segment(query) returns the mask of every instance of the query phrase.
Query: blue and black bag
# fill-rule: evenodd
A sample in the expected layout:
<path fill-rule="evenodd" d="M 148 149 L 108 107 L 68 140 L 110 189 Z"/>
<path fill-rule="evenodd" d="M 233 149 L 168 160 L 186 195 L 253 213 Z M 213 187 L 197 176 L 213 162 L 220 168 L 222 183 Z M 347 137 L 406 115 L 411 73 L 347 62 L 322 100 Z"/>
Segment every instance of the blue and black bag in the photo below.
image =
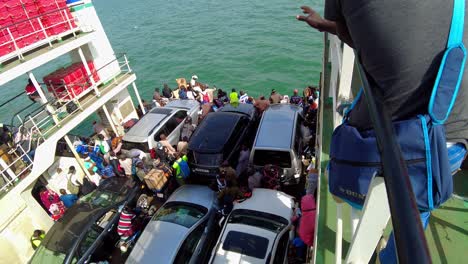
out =
<path fill-rule="evenodd" d="M 465 4 L 464 0 L 455 0 L 450 32 L 445 53 L 442 60 L 429 102 L 427 114 L 417 116 L 411 119 L 393 122 L 394 132 L 407 166 L 416 202 L 420 210 L 427 211 L 438 207 L 451 196 L 453 189 L 453 182 L 448 157 L 444 124 L 452 109 L 456 99 L 462 78 L 466 57 L 466 51 L 462 42 L 464 22 L 464 12 Z M 347 123 L 349 115 L 357 101 L 361 99 L 362 89 L 352 105 L 350 110 L 346 113 L 342 124 L 333 131 L 330 154 L 331 158 L 329 166 L 329 187 L 331 193 L 341 198 L 356 208 L 362 208 L 372 178 L 382 170 L 381 156 L 378 148 L 374 130 L 360 131 Z"/>

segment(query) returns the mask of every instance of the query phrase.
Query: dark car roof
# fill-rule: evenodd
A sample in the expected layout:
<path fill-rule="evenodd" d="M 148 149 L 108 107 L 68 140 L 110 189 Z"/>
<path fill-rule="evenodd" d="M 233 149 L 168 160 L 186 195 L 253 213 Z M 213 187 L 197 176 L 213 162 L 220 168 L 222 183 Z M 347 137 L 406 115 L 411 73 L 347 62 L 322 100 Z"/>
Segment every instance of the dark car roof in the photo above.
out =
<path fill-rule="evenodd" d="M 80 202 L 69 208 L 61 219 L 54 224 L 45 237 L 41 244 L 50 250 L 58 252 L 67 253 L 74 244 L 77 238 L 85 231 L 87 226 L 93 221 L 95 221 L 94 217 L 101 215 L 100 213 L 109 210 L 108 208 L 100 207 L 90 203 Z M 116 177 L 112 177 L 102 182 L 98 188 L 94 192 L 99 191 L 103 191 L 115 193 L 125 193 L 124 195 L 129 194 L 128 190 L 133 188 L 127 184 L 134 182 L 132 179 Z"/>
<path fill-rule="evenodd" d="M 230 112 L 241 113 L 247 115 L 251 118 L 253 118 L 255 114 L 255 110 L 256 111 L 254 106 L 250 104 L 240 104 L 234 105 L 228 104 L 219 109 L 219 111 L 224 112 Z"/>
<path fill-rule="evenodd" d="M 229 139 L 233 131 L 237 124 L 241 119 L 245 115 L 229 112 L 216 112 L 208 114 L 197 128 L 190 140 L 189 145 L 189 149 L 207 153 L 220 152 Z"/>

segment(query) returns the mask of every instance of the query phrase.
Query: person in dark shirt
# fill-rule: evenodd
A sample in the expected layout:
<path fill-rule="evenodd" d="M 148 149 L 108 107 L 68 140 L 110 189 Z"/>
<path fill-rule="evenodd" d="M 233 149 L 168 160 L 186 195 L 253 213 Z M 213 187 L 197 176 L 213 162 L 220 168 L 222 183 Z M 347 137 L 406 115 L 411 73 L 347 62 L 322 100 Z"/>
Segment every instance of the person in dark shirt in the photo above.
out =
<path fill-rule="evenodd" d="M 453 1 L 439 0 L 424 1 L 408 0 L 381 1 L 373 0 L 356 0 L 352 1 L 336 0 L 326 0 L 325 5 L 325 18 L 321 17 L 317 12 L 306 6 L 301 7 L 305 16 L 296 16 L 298 20 L 306 22 L 312 27 L 320 31 L 336 35 L 343 41 L 356 50 L 360 61 L 369 79 L 374 84 L 371 88 L 377 100 L 385 104 L 393 120 L 405 120 L 426 113 L 434 84 L 443 55 L 445 51 L 451 23 L 453 10 Z M 465 67 L 464 75 L 455 105 L 448 120 L 445 124 L 449 159 L 452 166 L 452 172 L 456 172 L 465 156 L 468 143 L 468 112 L 467 75 L 468 67 Z M 365 100 L 360 100 L 355 106 L 350 114 L 349 124 L 363 130 L 373 127 Z M 380 255 L 381 263 L 396 263 L 395 244 L 391 237 L 387 247 Z M 429 219 L 430 212 L 421 212 L 421 219 L 425 228 Z M 466 44 L 467 38 L 466 30 L 462 41 Z"/>
<path fill-rule="evenodd" d="M 66 194 L 68 193 L 64 190 L 66 189 L 60 189 L 60 200 L 62 201 L 66 208 L 69 208 L 75 204 L 78 199 L 77 195 L 73 194 Z"/>
<path fill-rule="evenodd" d="M 415 0 L 408 1 L 402 0 L 387 2 L 373 0 L 369 1 L 356 1 L 326 0 L 325 5 L 325 19 L 309 7 L 301 7 L 306 16 L 297 16 L 298 20 L 307 22 L 310 26 L 319 30 L 335 34 L 342 40 L 355 49 L 359 55 L 362 66 L 375 84 L 374 94 L 381 98 L 388 108 L 394 120 L 404 120 L 426 112 L 434 83 L 446 45 L 452 16 L 453 1 L 439 0 L 427 1 L 423 3 Z M 465 67 L 465 72 L 456 102 L 451 114 L 445 125 L 448 142 L 464 144 L 465 150 L 468 145 L 468 108 L 464 107 L 468 102 L 468 96 L 466 87 L 468 83 L 467 76 L 468 67 Z M 350 124 L 362 129 L 371 128 L 371 120 L 364 100 L 360 100 L 354 108 L 350 116 Z M 392 16 L 382 16 L 389 10 L 393 10 Z M 464 33 L 463 42 L 467 42 L 468 34 Z"/>
<path fill-rule="evenodd" d="M 171 88 L 169 87 L 167 83 L 164 83 L 163 85 L 163 89 L 162 93 L 164 97 L 169 99 L 173 97 L 173 93 Z"/>
<path fill-rule="evenodd" d="M 303 101 L 302 97 L 298 95 L 298 90 L 296 89 L 294 89 L 293 94 L 290 99 L 290 104 L 294 104 L 300 106 L 302 106 L 303 102 Z"/>

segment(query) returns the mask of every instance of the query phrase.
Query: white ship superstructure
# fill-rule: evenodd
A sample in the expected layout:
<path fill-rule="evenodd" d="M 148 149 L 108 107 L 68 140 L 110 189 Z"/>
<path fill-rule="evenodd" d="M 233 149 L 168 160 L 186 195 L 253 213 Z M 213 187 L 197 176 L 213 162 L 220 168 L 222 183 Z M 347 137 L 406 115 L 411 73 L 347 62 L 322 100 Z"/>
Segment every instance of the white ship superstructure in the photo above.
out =
<path fill-rule="evenodd" d="M 133 72 L 125 55 L 115 54 L 90 0 L 84 0 L 62 5 L 57 5 L 57 9 L 26 18 L 22 21 L 36 25 L 35 30 L 29 34 L 43 34 L 44 38 L 35 40 L 33 44 L 27 45 L 22 41 L 25 37 L 12 34 L 15 23 L 0 28 L 3 32 L 7 32 L 12 49 L 8 54 L 0 55 L 0 90 L 7 83 L 16 79 L 30 79 L 34 85 L 40 98 L 38 102 L 27 105 L 18 113 L 12 113 L 12 125 L 23 132 L 29 142 L 16 146 L 1 145 L 0 173 L 0 208 L 2 212 L 0 216 L 0 263 L 26 263 L 33 253 L 30 242 L 31 233 L 36 229 L 47 230 L 53 225 L 53 221 L 46 210 L 41 206 L 36 189 L 38 185 L 44 185 L 56 191 L 62 186 L 66 185 L 66 175 L 57 173 L 57 168 L 62 168 L 65 172 L 70 165 L 80 168 L 81 177 L 89 173 L 84 167 L 83 162 L 73 147 L 74 138 L 69 133 L 96 112 L 105 126 L 119 135 L 123 134 L 123 123 L 138 116 L 127 88 L 134 89 L 139 104 L 143 106 L 135 82 L 136 76 Z M 65 81 L 61 84 L 53 83 L 43 83 L 43 76 L 36 76 L 35 71 L 46 64 L 53 63 L 59 58 L 68 57 L 71 65 L 78 64 L 84 69 L 86 78 L 82 84 L 75 84 L 71 88 Z M 64 31 L 56 34 L 51 34 L 49 29 L 42 22 L 45 16 L 55 12 L 64 16 L 60 23 L 67 25 Z M 69 152 L 73 154 L 68 157 L 56 155 L 57 145 L 65 140 Z M 22 88 L 18 88 L 18 93 L 22 93 Z M 31 154 L 32 149 L 35 153 L 32 159 Z M 21 2 L 24 9 L 27 3 Z M 9 111 L 5 107 L 0 111 Z"/>

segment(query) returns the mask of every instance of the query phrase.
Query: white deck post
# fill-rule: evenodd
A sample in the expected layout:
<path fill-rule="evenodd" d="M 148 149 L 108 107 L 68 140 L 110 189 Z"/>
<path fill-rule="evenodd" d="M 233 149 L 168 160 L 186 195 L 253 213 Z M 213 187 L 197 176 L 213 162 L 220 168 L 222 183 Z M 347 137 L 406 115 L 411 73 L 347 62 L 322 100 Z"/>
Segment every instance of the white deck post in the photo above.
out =
<path fill-rule="evenodd" d="M 135 83 L 136 82 L 132 82 L 132 85 L 134 89 L 137 99 L 143 114 L 146 114 L 146 110 L 143 105 L 141 98 L 139 94 L 139 92 Z"/>
<path fill-rule="evenodd" d="M 96 95 L 99 97 L 100 95 L 100 93 L 97 87 L 96 83 L 92 74 L 88 66 L 86 59 L 82 50 L 81 48 L 82 47 L 78 48 L 78 52 L 83 65 L 84 65 L 85 71 L 86 69 L 86 74 L 90 77 L 91 83 L 92 86 L 94 90 Z"/>
<path fill-rule="evenodd" d="M 343 222 L 342 213 L 343 207 L 343 203 L 338 203 L 337 201 L 336 205 L 337 207 L 336 218 L 337 216 L 336 229 L 335 250 L 335 264 L 341 264 L 342 262 L 342 238 Z"/>
<path fill-rule="evenodd" d="M 79 155 L 76 151 L 73 145 L 73 144 L 69 138 L 68 135 L 65 135 L 64 138 L 68 146 L 72 152 L 75 158 L 84 172 L 85 172 L 85 174 L 90 180 L 91 176 L 91 175 L 84 165 L 84 163 Z"/>
<path fill-rule="evenodd" d="M 369 187 L 369 189 L 363 209 L 362 216 L 352 240 L 351 245 L 346 258 L 346 263 L 368 263 L 379 241 L 390 218 L 390 211 L 388 201 L 387 194 L 383 177 L 374 177 Z"/>
<path fill-rule="evenodd" d="M 116 128 L 109 112 L 106 105 L 104 104 L 102 107 L 103 110 L 110 124 L 113 131 L 116 135 L 120 135 L 119 134 Z"/>
<path fill-rule="evenodd" d="M 47 103 L 48 101 L 45 95 L 35 77 L 32 72 L 28 72 L 28 76 L 30 80 L 31 80 L 37 91 L 41 99 L 43 104 Z"/>
<path fill-rule="evenodd" d="M 358 224 L 360 219 L 360 212 L 359 210 L 352 207 L 351 208 L 351 213 L 350 211 L 351 216 L 350 217 L 352 233 L 351 232 L 352 236 L 353 237 L 357 229 Z"/>

